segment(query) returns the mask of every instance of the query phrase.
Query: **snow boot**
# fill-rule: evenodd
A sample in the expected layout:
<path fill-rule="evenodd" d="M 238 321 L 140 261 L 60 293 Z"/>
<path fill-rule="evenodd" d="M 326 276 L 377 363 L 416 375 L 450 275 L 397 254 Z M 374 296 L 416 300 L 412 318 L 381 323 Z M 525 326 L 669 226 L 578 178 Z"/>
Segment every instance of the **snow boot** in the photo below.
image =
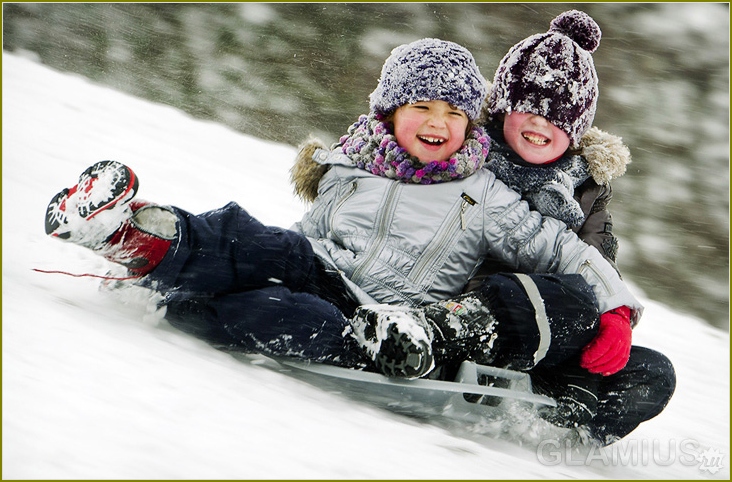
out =
<path fill-rule="evenodd" d="M 151 204 L 144 201 L 133 201 L 139 182 L 133 171 L 123 164 L 113 161 L 100 161 L 82 172 L 77 185 L 63 190 L 53 197 L 46 211 L 45 227 L 47 235 L 91 249 L 111 261 L 125 266 L 132 276 L 144 276 L 157 266 L 165 255 L 177 233 L 177 217 L 171 209 Z"/>
<path fill-rule="evenodd" d="M 136 175 L 126 166 L 118 162 L 106 160 L 96 163 L 85 170 L 80 176 L 77 184 L 70 188 L 64 189 L 53 197 L 47 208 L 45 222 L 46 234 L 75 244 L 94 249 L 104 242 L 131 215 L 128 203 L 135 195 L 139 184 Z"/>
<path fill-rule="evenodd" d="M 495 335 L 494 328 L 496 322 L 490 310 L 490 304 L 478 291 L 418 308 L 410 308 L 386 305 L 366 305 L 358 308 L 351 321 L 355 338 L 381 371 L 386 375 L 408 378 L 419 378 L 428 375 L 438 363 L 469 359 L 485 364 L 490 358 Z"/>
<path fill-rule="evenodd" d="M 414 379 L 427 375 L 434 367 L 434 359 L 431 346 L 433 336 L 431 327 L 419 310 L 387 305 L 364 305 L 356 309 L 354 317 L 350 320 L 353 331 L 353 336 L 367 355 L 381 372 L 388 376 Z"/>
<path fill-rule="evenodd" d="M 537 393 L 554 398 L 557 403 L 556 407 L 543 407 L 539 409 L 538 415 L 548 422 L 556 426 L 566 428 L 574 428 L 582 426 L 588 423 L 596 416 L 598 407 L 598 392 L 601 375 L 591 373 L 580 367 L 578 360 L 573 359 L 560 365 L 554 366 L 538 366 L 528 372 L 531 378 L 533 390 Z"/>
<path fill-rule="evenodd" d="M 480 364 L 491 364 L 494 357 L 494 345 L 498 335 L 496 331 L 498 324 L 492 302 L 486 290 L 477 290 L 470 293 L 464 294 L 454 298 L 433 303 L 420 308 L 424 316 L 432 324 L 434 333 L 433 350 L 438 363 L 443 363 L 458 360 L 471 360 Z"/>

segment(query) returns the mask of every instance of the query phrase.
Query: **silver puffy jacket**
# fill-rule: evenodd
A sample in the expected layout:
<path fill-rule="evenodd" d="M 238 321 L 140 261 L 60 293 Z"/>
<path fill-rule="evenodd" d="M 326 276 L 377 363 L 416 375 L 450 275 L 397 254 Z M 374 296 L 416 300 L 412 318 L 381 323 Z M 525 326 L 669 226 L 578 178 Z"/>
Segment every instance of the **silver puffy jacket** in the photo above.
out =
<path fill-rule="evenodd" d="M 581 274 L 594 289 L 601 313 L 623 305 L 632 308 L 636 322 L 643 308 L 611 266 L 596 249 L 585 244 L 562 223 L 529 210 L 527 203 L 485 168 L 465 179 L 433 185 L 408 184 L 384 178 L 353 167 L 346 155 L 334 151 L 318 150 L 313 157 L 316 162 L 331 166 L 320 180 L 314 205 L 294 227 L 309 238 L 317 254 L 349 280 L 354 292 L 363 303 L 405 304 L 414 306 L 449 298 L 458 294 L 485 257 L 495 257 L 521 272 Z"/>

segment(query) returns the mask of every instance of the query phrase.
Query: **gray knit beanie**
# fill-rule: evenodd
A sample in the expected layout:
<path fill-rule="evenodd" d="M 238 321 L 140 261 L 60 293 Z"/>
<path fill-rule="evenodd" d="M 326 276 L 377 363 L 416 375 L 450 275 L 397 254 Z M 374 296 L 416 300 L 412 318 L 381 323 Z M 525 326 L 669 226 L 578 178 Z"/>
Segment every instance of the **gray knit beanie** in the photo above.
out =
<path fill-rule="evenodd" d="M 591 126 L 595 115 L 598 95 L 598 80 L 591 54 L 598 48 L 601 37 L 601 30 L 595 21 L 583 11 L 571 10 L 561 14 L 552 21 L 548 32 L 531 36 L 513 46 L 501 61 L 495 75 L 488 103 L 488 110 L 491 115 L 514 112 L 529 113 L 543 116 L 567 134 L 572 147 L 577 147 L 582 136 Z"/>
<path fill-rule="evenodd" d="M 479 70 L 471 53 L 463 47 L 455 43 L 432 38 L 426 38 L 394 48 L 382 67 L 381 75 L 377 87 L 370 95 L 370 109 L 378 115 L 385 117 L 402 105 L 421 101 L 442 100 L 466 112 L 470 120 L 475 120 L 479 116 L 481 104 L 486 96 L 486 82 Z"/>

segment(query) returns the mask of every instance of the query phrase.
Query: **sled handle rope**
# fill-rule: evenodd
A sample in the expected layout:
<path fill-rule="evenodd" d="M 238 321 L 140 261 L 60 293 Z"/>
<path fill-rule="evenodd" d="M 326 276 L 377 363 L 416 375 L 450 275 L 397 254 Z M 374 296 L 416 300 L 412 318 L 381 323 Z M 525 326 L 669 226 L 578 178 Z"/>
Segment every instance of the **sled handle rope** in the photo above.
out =
<path fill-rule="evenodd" d="M 106 280 L 111 281 L 124 281 L 141 278 L 137 275 L 135 276 L 121 277 L 105 276 L 89 273 L 73 273 L 65 271 L 55 270 L 45 270 L 36 268 L 32 268 L 32 270 L 39 273 L 48 274 L 59 274 L 79 278 L 84 277 L 88 277 Z"/>

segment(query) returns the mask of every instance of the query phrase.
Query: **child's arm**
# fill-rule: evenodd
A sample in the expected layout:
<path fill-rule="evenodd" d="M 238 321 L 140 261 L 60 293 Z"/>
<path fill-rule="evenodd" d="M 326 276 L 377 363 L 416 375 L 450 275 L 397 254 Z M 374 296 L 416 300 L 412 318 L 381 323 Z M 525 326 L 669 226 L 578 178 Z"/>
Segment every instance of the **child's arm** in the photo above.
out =
<path fill-rule="evenodd" d="M 616 264 L 617 258 L 618 240 L 614 234 L 612 216 L 607 207 L 612 197 L 612 189 L 610 184 L 600 185 L 590 178 L 576 189 L 575 196 L 578 201 L 585 216 L 585 220 L 582 225 L 574 229 L 580 239 L 591 246 L 595 247 L 612 266 L 619 272 Z"/>
<path fill-rule="evenodd" d="M 613 223 L 612 216 L 607 207 L 612 197 L 612 189 L 609 183 L 601 185 L 591 179 L 589 179 L 575 189 L 575 198 L 581 207 L 585 220 L 582 224 L 573 229 L 580 239 L 600 252 L 608 263 L 619 273 L 616 261 L 618 241 L 613 232 Z M 494 258 L 487 258 L 483 263 L 478 271 L 469 281 L 463 291 L 467 293 L 476 289 L 480 286 L 487 276 L 503 271 L 512 271 L 511 267 Z"/>
<path fill-rule="evenodd" d="M 575 189 L 575 195 L 585 216 L 585 221 L 580 227 L 575 229 L 579 237 L 588 244 L 595 247 L 617 270 L 616 261 L 618 242 L 613 232 L 612 216 L 607 208 L 613 194 L 610 182 L 624 174 L 627 166 L 631 161 L 631 153 L 620 137 L 593 127 L 584 134 L 580 143 L 581 155 L 588 163 L 590 178 Z"/>
<path fill-rule="evenodd" d="M 495 179 L 494 185 L 489 185 L 483 209 L 486 241 L 492 255 L 526 272 L 544 272 L 582 275 L 593 288 L 598 300 L 600 311 L 605 312 L 621 306 L 629 306 L 633 311 L 633 318 L 638 319 L 643 306 L 629 291 L 615 270 L 603 257 L 598 250 L 581 241 L 576 234 L 566 228 L 566 224 L 551 218 L 542 218 L 540 214 L 534 211 L 530 211 L 527 203 L 520 200 L 519 195 Z"/>

